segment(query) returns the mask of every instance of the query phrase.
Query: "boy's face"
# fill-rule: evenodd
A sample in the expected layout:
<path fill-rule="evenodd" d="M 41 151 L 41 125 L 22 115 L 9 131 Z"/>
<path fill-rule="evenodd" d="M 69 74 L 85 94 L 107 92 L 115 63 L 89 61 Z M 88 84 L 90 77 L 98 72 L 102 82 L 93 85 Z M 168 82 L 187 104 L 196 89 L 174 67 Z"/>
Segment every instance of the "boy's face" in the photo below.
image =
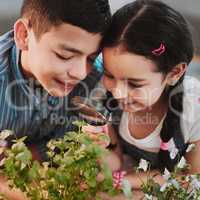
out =
<path fill-rule="evenodd" d="M 21 62 L 24 73 L 29 76 L 32 76 L 39 81 L 42 86 L 53 96 L 65 96 L 69 94 L 75 86 L 78 83 L 85 78 L 91 69 L 92 63 L 96 56 L 99 50 L 99 45 L 102 38 L 100 34 L 95 34 L 87 32 L 79 27 L 68 24 L 63 24 L 55 27 L 52 27 L 49 31 L 45 33 L 37 40 L 37 39 L 32 29 L 29 29 L 27 33 L 27 50 L 22 50 L 21 58 Z"/>

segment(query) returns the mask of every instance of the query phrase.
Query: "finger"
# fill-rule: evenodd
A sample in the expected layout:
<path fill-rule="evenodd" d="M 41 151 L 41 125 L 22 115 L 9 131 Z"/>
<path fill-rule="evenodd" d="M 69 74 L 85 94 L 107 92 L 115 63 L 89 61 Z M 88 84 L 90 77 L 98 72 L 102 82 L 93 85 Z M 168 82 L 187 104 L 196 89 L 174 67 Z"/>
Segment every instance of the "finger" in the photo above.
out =
<path fill-rule="evenodd" d="M 96 141 L 96 145 L 97 144 L 103 148 L 105 148 L 110 144 L 108 142 L 102 141 Z"/>
<path fill-rule="evenodd" d="M 105 148 L 111 143 L 108 141 L 104 141 L 99 138 L 99 135 L 94 134 L 90 133 L 86 133 L 90 139 L 98 145 L 104 148 Z"/>
<path fill-rule="evenodd" d="M 83 125 L 82 130 L 86 132 L 97 133 L 108 133 L 108 125 L 100 126 L 96 126 L 86 125 L 88 126 L 84 126 Z"/>
<path fill-rule="evenodd" d="M 98 135 L 93 133 L 87 132 L 86 131 L 86 135 L 89 135 L 87 136 L 91 138 L 91 139 L 96 141 L 97 139 L 98 141 Z"/>
<path fill-rule="evenodd" d="M 87 125 L 88 126 L 83 126 L 82 129 L 83 131 L 93 133 L 101 133 L 103 129 L 99 126 L 95 126 Z"/>
<path fill-rule="evenodd" d="M 105 176 L 101 173 L 99 173 L 96 178 L 98 182 L 102 182 L 105 178 Z"/>

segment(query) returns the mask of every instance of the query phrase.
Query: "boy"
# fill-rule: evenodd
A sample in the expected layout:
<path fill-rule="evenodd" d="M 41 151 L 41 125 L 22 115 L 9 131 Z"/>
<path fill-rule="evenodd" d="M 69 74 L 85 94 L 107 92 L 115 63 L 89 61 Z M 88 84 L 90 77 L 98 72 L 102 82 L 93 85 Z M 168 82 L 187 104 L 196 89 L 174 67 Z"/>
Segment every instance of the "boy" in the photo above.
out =
<path fill-rule="evenodd" d="M 102 37 L 110 22 L 111 17 L 109 5 L 107 0 L 56 0 L 24 0 L 21 12 L 21 18 L 16 21 L 13 30 L 0 37 L 0 108 L 1 112 L 0 117 L 0 130 L 8 129 L 13 130 L 18 137 L 27 135 L 29 144 L 35 144 L 34 149 L 39 153 L 35 156 L 45 160 L 46 143 L 50 138 L 61 136 L 66 130 L 70 128 L 71 122 L 70 117 L 72 113 L 69 106 L 70 97 L 74 95 L 87 95 L 88 93 L 98 80 L 100 76 L 98 72 L 92 69 L 93 62 L 100 49 L 100 44 Z M 8 197 L 12 199 L 18 199 L 17 196 Z M 90 72 L 90 76 L 86 77 Z"/>

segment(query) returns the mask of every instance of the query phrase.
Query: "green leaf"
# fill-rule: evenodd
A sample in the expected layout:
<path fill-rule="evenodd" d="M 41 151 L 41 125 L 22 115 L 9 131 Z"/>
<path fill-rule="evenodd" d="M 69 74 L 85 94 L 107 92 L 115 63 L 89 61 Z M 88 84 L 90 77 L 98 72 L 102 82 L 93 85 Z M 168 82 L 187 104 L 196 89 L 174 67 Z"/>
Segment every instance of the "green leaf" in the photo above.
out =
<path fill-rule="evenodd" d="M 67 156 L 61 157 L 60 155 L 56 155 L 54 158 L 54 162 L 60 165 L 63 165 L 65 167 L 72 165 L 74 161 L 74 157 L 72 156 Z"/>
<path fill-rule="evenodd" d="M 87 125 L 87 123 L 83 121 L 74 121 L 72 124 L 78 127 L 81 127 Z"/>
<path fill-rule="evenodd" d="M 21 163 L 21 171 L 23 169 L 29 164 L 32 157 L 32 153 L 31 155 L 30 151 L 23 151 L 25 152 L 18 153 L 16 156 L 16 160 L 20 161 Z"/>
<path fill-rule="evenodd" d="M 110 137 L 108 135 L 104 134 L 100 134 L 98 137 L 101 141 L 110 142 Z"/>
<path fill-rule="evenodd" d="M 39 172 L 38 174 L 40 167 L 40 166 L 38 162 L 36 161 L 34 161 L 34 162 L 28 173 L 29 178 L 30 180 L 34 180 L 38 178 Z"/>
<path fill-rule="evenodd" d="M 91 187 L 93 188 L 96 187 L 97 183 L 95 177 L 91 177 L 90 179 L 87 179 L 87 184 Z"/>

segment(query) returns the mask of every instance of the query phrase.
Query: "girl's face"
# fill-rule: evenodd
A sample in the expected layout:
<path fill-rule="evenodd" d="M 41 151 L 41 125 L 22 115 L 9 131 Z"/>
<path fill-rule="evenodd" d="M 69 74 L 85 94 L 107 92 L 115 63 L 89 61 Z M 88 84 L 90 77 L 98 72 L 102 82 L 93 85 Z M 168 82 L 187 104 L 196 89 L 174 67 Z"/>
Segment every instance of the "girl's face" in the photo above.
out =
<path fill-rule="evenodd" d="M 144 110 L 151 107 L 153 105 L 159 100 L 167 84 L 166 76 L 162 73 L 157 71 L 156 65 L 150 60 L 142 56 L 137 55 L 123 51 L 118 47 L 114 47 L 112 48 L 104 48 L 103 53 L 105 72 L 103 78 L 103 83 L 107 90 L 111 92 L 118 101 L 120 106 L 124 111 L 129 112 L 135 112 Z"/>

